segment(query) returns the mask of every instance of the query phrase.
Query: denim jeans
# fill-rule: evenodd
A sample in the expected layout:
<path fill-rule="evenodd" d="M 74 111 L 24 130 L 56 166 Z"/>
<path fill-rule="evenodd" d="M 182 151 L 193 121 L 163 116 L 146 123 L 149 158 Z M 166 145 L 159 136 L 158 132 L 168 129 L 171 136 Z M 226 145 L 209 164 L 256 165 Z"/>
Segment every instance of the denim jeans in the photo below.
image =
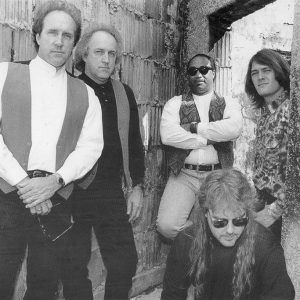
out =
<path fill-rule="evenodd" d="M 179 232 L 191 224 L 192 223 L 188 219 L 196 200 L 201 186 L 209 172 L 197 171 L 186 169 L 182 169 L 178 176 L 171 173 L 162 196 L 157 219 L 157 230 L 165 237 L 169 239 L 174 239 Z"/>

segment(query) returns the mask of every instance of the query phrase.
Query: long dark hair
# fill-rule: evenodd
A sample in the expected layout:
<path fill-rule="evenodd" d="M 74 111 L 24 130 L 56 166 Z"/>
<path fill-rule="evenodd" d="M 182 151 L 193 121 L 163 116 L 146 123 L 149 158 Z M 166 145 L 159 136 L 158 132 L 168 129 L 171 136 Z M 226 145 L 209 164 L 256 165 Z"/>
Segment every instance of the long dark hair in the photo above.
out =
<path fill-rule="evenodd" d="M 209 276 L 208 277 L 211 260 L 210 254 L 212 246 L 212 238 L 209 231 L 205 214 L 209 209 L 214 210 L 219 204 L 226 204 L 231 209 L 243 209 L 246 213 L 249 219 L 248 223 L 238 241 L 238 247 L 236 257 L 233 268 L 232 291 L 234 299 L 238 299 L 243 295 L 248 293 L 252 287 L 252 268 L 255 262 L 254 253 L 254 245 L 256 226 L 252 213 L 255 205 L 255 198 L 253 190 L 246 178 L 240 171 L 233 169 L 224 169 L 211 172 L 207 177 L 200 190 L 199 199 L 200 209 L 197 215 L 196 230 L 195 234 L 189 254 L 191 262 L 191 266 L 189 274 L 193 279 L 195 287 L 195 293 L 196 299 L 201 299 L 205 294 Z"/>
<path fill-rule="evenodd" d="M 264 98 L 258 94 L 254 85 L 252 81 L 251 72 L 253 61 L 260 64 L 269 66 L 275 73 L 275 77 L 278 82 L 283 89 L 289 93 L 290 91 L 290 77 L 289 79 L 290 72 L 290 68 L 288 62 L 277 52 L 271 49 L 266 48 L 259 51 L 250 59 L 246 76 L 245 85 L 245 91 L 255 106 L 259 108 L 263 107 L 264 103 Z"/>

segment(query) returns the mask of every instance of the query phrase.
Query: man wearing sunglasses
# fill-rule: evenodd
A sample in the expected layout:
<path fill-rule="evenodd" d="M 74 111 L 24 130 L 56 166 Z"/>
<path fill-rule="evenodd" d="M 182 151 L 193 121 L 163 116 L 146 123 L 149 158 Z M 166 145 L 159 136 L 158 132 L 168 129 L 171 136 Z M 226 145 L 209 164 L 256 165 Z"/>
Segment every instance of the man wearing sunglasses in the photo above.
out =
<path fill-rule="evenodd" d="M 180 300 L 186 299 L 190 285 L 194 284 L 194 299 L 227 300 L 232 299 L 255 300 L 267 300 L 276 299 L 285 300 L 294 299 L 295 293 L 292 283 L 287 273 L 283 251 L 279 242 L 272 233 L 254 220 L 253 210 L 255 203 L 255 199 L 253 191 L 245 176 L 240 171 L 233 169 L 212 171 L 206 178 L 200 189 L 199 198 L 199 208 L 197 212 L 197 223 L 181 232 L 175 240 L 168 257 L 163 283 L 162 300 Z"/>
<path fill-rule="evenodd" d="M 182 95 L 173 97 L 165 105 L 162 115 L 160 128 L 162 143 L 166 145 L 166 150 L 168 161 L 168 166 L 171 172 L 161 200 L 157 222 L 157 229 L 165 238 L 173 239 L 177 234 L 191 223 L 188 218 L 196 200 L 196 196 L 203 181 L 210 171 L 233 166 L 233 141 L 240 135 L 243 121 L 240 106 L 237 102 L 220 96 L 214 90 L 214 80 L 216 72 L 215 60 L 206 54 L 197 54 L 188 62 L 187 69 L 188 91 Z"/>

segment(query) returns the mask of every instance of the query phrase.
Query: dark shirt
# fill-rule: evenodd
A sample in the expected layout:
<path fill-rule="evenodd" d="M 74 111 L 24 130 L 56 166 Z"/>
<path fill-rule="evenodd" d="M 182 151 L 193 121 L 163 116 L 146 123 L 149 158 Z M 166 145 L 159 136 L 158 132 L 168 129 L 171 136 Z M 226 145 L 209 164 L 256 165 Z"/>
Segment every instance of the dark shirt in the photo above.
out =
<path fill-rule="evenodd" d="M 258 224 L 258 230 L 255 236 L 255 262 L 253 272 L 253 286 L 249 295 L 241 299 L 254 300 L 290 300 L 294 299 L 294 289 L 286 270 L 285 260 L 282 248 L 270 231 Z M 187 298 L 187 291 L 193 280 L 188 274 L 191 264 L 189 257 L 189 253 L 195 232 L 195 227 L 190 227 L 178 235 L 173 244 L 167 260 L 167 264 L 163 284 L 162 300 L 183 300 Z M 214 240 L 211 254 L 212 260 L 209 271 L 210 277 L 205 295 L 201 300 L 233 300 L 232 290 L 233 266 L 238 245 L 237 244 L 233 247 L 224 247 L 218 241 Z"/>
<path fill-rule="evenodd" d="M 78 77 L 93 89 L 100 102 L 102 110 L 103 129 L 104 147 L 100 158 L 98 161 L 98 168 L 96 178 L 89 188 L 94 190 L 107 185 L 112 187 L 120 184 L 120 180 L 123 167 L 123 162 L 121 144 L 118 130 L 117 111 L 116 101 L 111 81 L 110 79 L 104 84 L 99 84 L 94 81 L 85 74 L 83 73 Z M 123 84 L 128 98 L 130 109 L 129 138 L 129 167 L 130 173 L 134 186 L 143 182 L 144 172 L 144 154 L 142 141 L 139 126 L 139 116 L 136 101 L 133 92 L 129 86 Z"/>

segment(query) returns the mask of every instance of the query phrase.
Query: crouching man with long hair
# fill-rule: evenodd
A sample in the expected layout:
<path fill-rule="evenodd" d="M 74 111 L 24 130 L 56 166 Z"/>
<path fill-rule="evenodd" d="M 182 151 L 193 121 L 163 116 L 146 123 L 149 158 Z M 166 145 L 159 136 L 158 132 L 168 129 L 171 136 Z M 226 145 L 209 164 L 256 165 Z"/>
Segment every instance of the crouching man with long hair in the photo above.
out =
<path fill-rule="evenodd" d="M 161 299 L 186 299 L 188 290 L 191 284 L 195 286 L 195 299 L 223 300 L 228 299 L 246 299 L 250 300 L 261 299 L 278 299 L 283 300 L 294 299 L 294 289 L 287 272 L 282 247 L 270 231 L 254 221 L 254 207 L 256 202 L 252 189 L 244 175 L 240 171 L 233 169 L 216 170 L 208 175 L 200 190 L 199 199 L 199 208 L 197 212 L 197 222 L 180 233 L 175 240 L 168 257 Z"/>

